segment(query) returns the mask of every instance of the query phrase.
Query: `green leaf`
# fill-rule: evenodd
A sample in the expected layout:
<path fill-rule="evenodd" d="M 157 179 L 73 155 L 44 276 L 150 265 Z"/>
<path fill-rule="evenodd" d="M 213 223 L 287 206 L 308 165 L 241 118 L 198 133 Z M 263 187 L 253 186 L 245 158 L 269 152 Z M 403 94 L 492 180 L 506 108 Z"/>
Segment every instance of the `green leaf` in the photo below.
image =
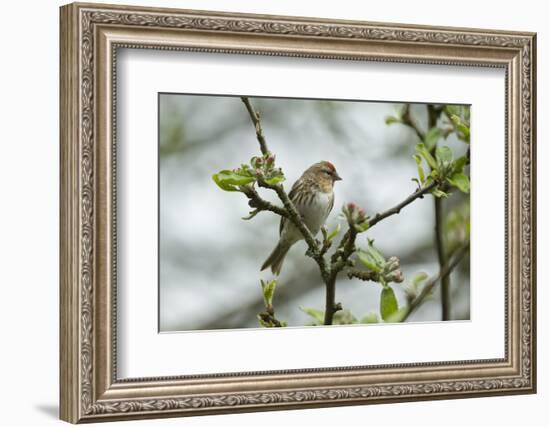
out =
<path fill-rule="evenodd" d="M 409 306 L 405 306 L 400 308 L 392 314 L 386 319 L 385 318 L 386 323 L 399 323 L 403 322 L 404 318 L 407 314 L 409 310 Z"/>
<path fill-rule="evenodd" d="M 371 254 L 365 251 L 361 250 L 357 252 L 357 255 L 360 261 L 370 270 L 379 273 L 382 269 L 382 267 L 377 265 L 376 261 L 372 256 Z"/>
<path fill-rule="evenodd" d="M 453 158 L 452 150 L 447 146 L 438 146 L 436 149 L 436 160 L 442 164 L 447 164 L 452 162 Z"/>
<path fill-rule="evenodd" d="M 390 286 L 385 286 L 382 290 L 381 294 L 380 303 L 380 311 L 382 318 L 386 321 L 394 313 L 398 310 L 398 306 L 394 291 Z"/>
<path fill-rule="evenodd" d="M 453 169 L 452 167 L 453 173 L 462 173 L 464 169 L 464 167 L 468 161 L 467 157 L 465 156 L 461 156 L 453 162 Z"/>
<path fill-rule="evenodd" d="M 212 178 L 214 181 L 222 190 L 227 191 L 239 191 L 239 189 L 232 185 L 231 185 L 224 181 L 220 178 L 219 174 L 214 174 L 213 173 Z"/>
<path fill-rule="evenodd" d="M 379 323 L 379 319 L 377 314 L 373 312 L 370 312 L 366 314 L 359 320 L 359 323 L 366 324 L 370 324 Z"/>
<path fill-rule="evenodd" d="M 434 128 L 429 129 L 424 138 L 424 142 L 426 147 L 429 151 L 432 151 L 441 137 L 443 136 L 443 130 L 437 127 L 432 127 Z"/>
<path fill-rule="evenodd" d="M 470 129 L 468 125 L 462 121 L 462 120 L 458 115 L 454 114 L 452 114 L 450 118 L 458 132 L 458 134 L 459 138 L 468 143 L 470 142 Z"/>
<path fill-rule="evenodd" d="M 456 173 L 451 177 L 447 178 L 447 181 L 452 185 L 457 188 L 464 193 L 469 193 L 470 189 L 470 182 L 468 176 L 462 173 Z"/>
<path fill-rule="evenodd" d="M 339 222 L 336 227 L 326 238 L 327 241 L 332 241 L 339 233 L 341 229 L 341 226 Z"/>
<path fill-rule="evenodd" d="M 255 217 L 260 211 L 259 209 L 255 209 L 251 211 L 250 210 L 249 215 L 241 218 L 244 220 L 249 220 Z"/>
<path fill-rule="evenodd" d="M 415 287 L 416 288 L 420 283 L 428 278 L 428 275 L 424 272 L 420 272 L 413 276 L 412 283 L 413 287 Z"/>
<path fill-rule="evenodd" d="M 437 169 L 437 163 L 433 156 L 431 154 L 423 143 L 421 143 L 416 145 L 416 153 L 420 155 L 423 159 L 424 158 L 428 165 L 433 169 Z"/>
<path fill-rule="evenodd" d="M 399 118 L 392 116 L 387 116 L 386 115 L 385 120 L 386 125 L 390 125 L 394 123 L 401 123 L 401 121 Z"/>
<path fill-rule="evenodd" d="M 448 194 L 447 193 L 442 191 L 438 189 L 434 189 L 433 191 L 432 189 L 432 193 L 435 197 L 440 198 L 442 197 L 447 198 L 448 196 Z"/>
<path fill-rule="evenodd" d="M 285 180 L 285 179 L 284 175 L 276 175 L 264 180 L 266 184 L 267 183 L 269 185 L 275 185 Z"/>
<path fill-rule="evenodd" d="M 324 322 L 324 312 L 313 308 L 300 307 L 300 311 L 301 310 L 308 315 L 317 321 L 318 323 L 323 324 Z"/>
<path fill-rule="evenodd" d="M 243 171 L 242 169 L 237 172 L 227 170 L 222 171 L 218 174 L 222 180 L 232 185 L 244 185 L 249 184 L 255 181 L 255 177 L 251 175 L 248 171 Z"/>
<path fill-rule="evenodd" d="M 459 116 L 461 114 L 461 110 L 460 106 L 456 105 L 446 105 L 445 108 L 446 112 L 451 116 L 455 115 Z"/>
<path fill-rule="evenodd" d="M 273 280 L 268 282 L 263 282 L 265 281 L 261 280 L 261 284 L 263 293 L 264 303 L 266 307 L 271 306 L 272 304 L 274 294 L 277 283 L 276 279 Z"/>
<path fill-rule="evenodd" d="M 420 183 L 423 183 L 425 180 L 425 176 L 424 171 L 422 165 L 422 159 L 420 155 L 416 154 L 412 156 L 413 157 L 417 165 L 418 174 L 420 181 Z"/>
<path fill-rule="evenodd" d="M 366 267 L 372 271 L 377 272 L 381 272 L 385 265 L 386 261 L 382 254 L 378 251 L 374 245 L 374 240 L 368 239 L 368 248 L 365 250 L 359 250 L 357 253 L 359 259 Z"/>
<path fill-rule="evenodd" d="M 255 181 L 255 177 L 240 174 L 236 172 L 228 170 L 223 170 L 218 173 L 213 175 L 212 177 L 215 183 L 222 189 L 226 191 L 239 191 L 238 186 L 249 184 Z"/>
<path fill-rule="evenodd" d="M 366 231 L 370 226 L 370 224 L 368 220 L 358 224 L 354 224 L 354 229 L 355 227 L 356 231 L 360 233 Z"/>
<path fill-rule="evenodd" d="M 385 258 L 384 257 L 378 250 L 374 245 L 374 240 L 369 240 L 368 245 L 368 249 L 369 253 L 373 256 L 377 263 L 378 264 L 383 266 L 386 262 Z"/>
<path fill-rule="evenodd" d="M 346 310 L 341 310 L 335 313 L 333 319 L 333 324 L 336 325 L 342 325 L 357 324 L 358 322 L 357 318 L 355 317 L 349 309 L 344 309 Z"/>

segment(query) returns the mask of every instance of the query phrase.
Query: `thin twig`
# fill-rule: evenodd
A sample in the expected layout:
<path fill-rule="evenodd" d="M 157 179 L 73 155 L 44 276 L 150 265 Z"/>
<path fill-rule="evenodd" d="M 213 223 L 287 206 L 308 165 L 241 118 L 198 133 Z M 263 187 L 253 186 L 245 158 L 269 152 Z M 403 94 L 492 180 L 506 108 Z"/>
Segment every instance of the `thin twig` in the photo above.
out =
<path fill-rule="evenodd" d="M 248 185 L 240 188 L 243 193 L 249 198 L 249 206 L 256 209 L 260 211 L 270 211 L 283 217 L 288 218 L 289 214 L 286 210 L 269 202 L 266 200 L 261 198 L 255 189 L 252 186 Z"/>
<path fill-rule="evenodd" d="M 443 231 L 443 199 L 435 197 L 434 200 L 434 208 L 435 224 L 434 237 L 438 260 L 439 265 L 441 269 L 448 263 L 448 255 L 445 249 Z M 450 286 L 450 275 L 445 275 L 441 281 L 441 298 L 442 320 L 449 320 L 451 313 Z M 443 110 L 441 107 L 437 107 L 433 105 L 427 105 L 428 115 L 428 127 L 431 128 L 436 126 L 438 118 Z M 431 150 L 432 155 L 436 152 L 437 145 L 435 145 Z"/>
<path fill-rule="evenodd" d="M 381 213 L 377 213 L 373 218 L 369 220 L 369 229 L 379 222 L 388 217 L 397 214 L 399 214 L 402 209 L 417 199 L 422 197 L 437 187 L 439 183 L 433 182 L 428 185 L 417 190 L 404 200 L 395 206 Z"/>
<path fill-rule="evenodd" d="M 440 268 L 446 264 L 448 260 L 448 257 L 445 249 L 443 237 L 443 208 L 441 199 L 435 198 L 434 206 L 435 226 L 435 230 L 434 237 L 438 260 Z M 450 291 L 450 276 L 447 275 L 441 279 L 441 298 L 442 320 L 444 321 L 449 320 L 451 315 Z"/>
<path fill-rule="evenodd" d="M 260 113 L 255 111 L 252 106 L 248 98 L 249 97 L 241 97 L 242 102 L 244 103 L 252 121 L 255 127 L 257 140 L 258 140 L 262 154 L 266 155 L 269 151 L 263 134 L 260 119 Z"/>
<path fill-rule="evenodd" d="M 408 309 L 401 319 L 400 321 L 405 321 L 410 315 L 423 301 L 432 290 L 437 283 L 450 275 L 453 270 L 461 261 L 470 248 L 470 242 L 468 241 L 457 250 L 451 261 L 446 263 L 440 270 L 437 276 L 428 281 L 418 296 L 409 304 Z"/>
<path fill-rule="evenodd" d="M 412 117 L 410 113 L 410 104 L 406 104 L 401 119 L 403 124 L 407 125 L 410 128 L 414 131 L 419 139 L 423 142 L 425 137 L 425 133 L 421 130 L 416 122 Z"/>
<path fill-rule="evenodd" d="M 410 204 L 417 199 L 422 198 L 439 185 L 435 181 L 427 186 L 417 190 L 401 202 L 388 210 L 375 214 L 369 221 L 369 229 L 381 221 L 393 215 L 399 214 L 403 208 Z M 332 255 L 331 262 L 334 263 L 342 256 L 344 248 L 348 242 L 351 232 L 352 227 L 346 232 L 343 236 L 337 249 Z"/>
<path fill-rule="evenodd" d="M 322 245 L 320 251 L 320 255 L 324 256 L 328 250 L 329 250 L 332 245 L 332 241 L 328 239 L 328 232 L 325 226 L 321 226 L 321 231 L 323 236 L 323 240 Z"/>
<path fill-rule="evenodd" d="M 258 315 L 261 319 L 264 322 L 269 325 L 273 325 L 273 327 L 283 327 L 283 326 L 282 322 L 278 320 L 275 316 L 275 314 L 272 308 L 271 309 L 267 308 L 267 311 L 259 313 Z"/>

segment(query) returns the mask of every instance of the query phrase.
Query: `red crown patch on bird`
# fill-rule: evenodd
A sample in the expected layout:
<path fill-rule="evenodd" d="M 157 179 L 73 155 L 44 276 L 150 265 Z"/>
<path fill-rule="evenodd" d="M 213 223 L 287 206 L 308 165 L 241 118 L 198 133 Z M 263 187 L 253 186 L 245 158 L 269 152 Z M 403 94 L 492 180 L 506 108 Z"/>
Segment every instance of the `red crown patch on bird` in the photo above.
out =
<path fill-rule="evenodd" d="M 325 161 L 325 162 L 329 168 L 333 171 L 335 171 L 335 167 L 331 162 L 327 161 Z"/>

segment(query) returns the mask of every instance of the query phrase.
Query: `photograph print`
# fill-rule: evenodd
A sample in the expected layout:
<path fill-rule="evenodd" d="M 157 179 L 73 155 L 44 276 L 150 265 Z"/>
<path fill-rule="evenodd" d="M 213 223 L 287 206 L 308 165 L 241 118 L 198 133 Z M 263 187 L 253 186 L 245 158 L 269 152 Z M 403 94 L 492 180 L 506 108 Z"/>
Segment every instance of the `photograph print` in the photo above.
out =
<path fill-rule="evenodd" d="M 458 105 L 204 95 L 159 93 L 159 332 L 260 328 L 382 325 L 386 324 L 470 320 L 470 105 Z"/>

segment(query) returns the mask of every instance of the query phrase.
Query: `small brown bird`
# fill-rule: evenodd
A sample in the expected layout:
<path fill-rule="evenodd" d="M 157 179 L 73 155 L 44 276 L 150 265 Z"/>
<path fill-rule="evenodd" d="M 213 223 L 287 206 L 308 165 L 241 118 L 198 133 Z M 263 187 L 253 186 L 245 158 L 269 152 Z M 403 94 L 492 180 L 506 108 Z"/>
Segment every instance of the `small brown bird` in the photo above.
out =
<path fill-rule="evenodd" d="M 327 161 L 321 161 L 309 167 L 295 183 L 289 193 L 289 197 L 308 228 L 314 236 L 320 231 L 334 205 L 334 194 L 333 190 L 334 182 L 342 179 L 338 174 L 333 164 Z M 279 275 L 285 257 L 291 246 L 304 237 L 297 227 L 290 221 L 283 217 L 280 224 L 280 238 L 278 244 L 263 264 L 261 270 L 271 267 L 273 274 Z"/>

